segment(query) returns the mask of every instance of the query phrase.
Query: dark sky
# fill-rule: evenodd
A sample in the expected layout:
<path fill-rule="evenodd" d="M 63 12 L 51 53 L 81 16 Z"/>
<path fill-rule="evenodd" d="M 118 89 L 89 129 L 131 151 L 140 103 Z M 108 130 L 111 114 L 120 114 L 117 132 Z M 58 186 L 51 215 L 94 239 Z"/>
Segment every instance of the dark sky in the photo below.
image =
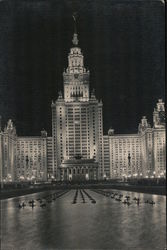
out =
<path fill-rule="evenodd" d="M 165 98 L 164 81 L 165 68 L 164 41 L 164 3 L 159 0 L 81 0 L 74 1 L 70 0 L 25 0 L 11 0 L 9 1 L 0 1 L 0 112 L 4 125 L 9 118 L 13 119 L 16 125 L 18 135 L 39 135 L 42 128 L 46 129 L 51 136 L 51 99 L 56 100 L 58 91 L 63 89 L 62 72 L 67 66 L 67 58 L 69 50 L 72 45 L 73 25 L 72 12 L 78 10 L 78 23 L 79 43 L 85 57 L 85 65 L 90 71 L 90 87 L 95 89 L 97 98 L 103 100 L 104 133 L 112 126 L 117 133 L 132 133 L 137 131 L 138 124 L 142 116 L 146 115 L 151 123 L 153 109 L 158 98 Z"/>

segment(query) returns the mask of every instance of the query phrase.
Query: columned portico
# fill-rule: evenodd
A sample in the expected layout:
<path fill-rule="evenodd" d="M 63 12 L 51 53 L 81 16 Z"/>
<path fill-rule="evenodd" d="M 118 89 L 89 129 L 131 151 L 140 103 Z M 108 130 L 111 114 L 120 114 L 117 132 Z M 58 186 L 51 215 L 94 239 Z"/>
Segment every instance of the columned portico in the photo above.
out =
<path fill-rule="evenodd" d="M 78 159 L 74 158 L 74 159 L 67 160 L 63 160 L 61 165 L 59 169 L 60 180 L 65 181 L 73 181 L 71 180 L 77 181 L 96 180 L 98 179 L 98 163 L 93 159 Z"/>

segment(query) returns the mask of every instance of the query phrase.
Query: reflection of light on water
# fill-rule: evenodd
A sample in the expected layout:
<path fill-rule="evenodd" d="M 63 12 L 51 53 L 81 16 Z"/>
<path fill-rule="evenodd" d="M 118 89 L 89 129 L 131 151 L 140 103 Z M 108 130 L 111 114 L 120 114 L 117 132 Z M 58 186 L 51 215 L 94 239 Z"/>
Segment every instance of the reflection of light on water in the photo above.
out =
<path fill-rule="evenodd" d="M 29 206 L 19 210 L 17 206 L 20 202 L 26 201 L 27 202 L 32 199 L 36 199 L 52 192 L 41 193 L 20 197 L 10 199 L 3 201 L 3 221 L 2 228 L 6 235 L 2 243 L 5 247 L 5 241 L 9 243 L 13 242 L 13 249 L 17 249 L 26 242 L 27 250 L 39 246 L 34 249 L 47 249 L 48 246 L 51 249 L 59 248 L 60 249 L 78 249 L 82 247 L 86 249 L 136 249 L 164 249 L 165 239 L 165 205 L 166 197 L 162 196 L 124 191 L 120 190 L 108 190 L 108 191 L 120 193 L 124 196 L 129 195 L 132 203 L 129 207 L 110 198 L 100 195 L 88 190 L 89 194 L 97 200 L 96 206 L 88 202 L 85 204 L 81 203 L 80 195 L 76 205 L 71 205 L 74 195 L 74 190 L 72 190 L 66 195 L 58 199 L 53 203 L 49 204 L 46 208 L 42 209 L 38 206 L 33 209 Z M 140 198 L 142 203 L 138 207 L 133 198 L 135 197 Z M 155 200 L 156 205 L 145 204 L 144 200 Z"/>

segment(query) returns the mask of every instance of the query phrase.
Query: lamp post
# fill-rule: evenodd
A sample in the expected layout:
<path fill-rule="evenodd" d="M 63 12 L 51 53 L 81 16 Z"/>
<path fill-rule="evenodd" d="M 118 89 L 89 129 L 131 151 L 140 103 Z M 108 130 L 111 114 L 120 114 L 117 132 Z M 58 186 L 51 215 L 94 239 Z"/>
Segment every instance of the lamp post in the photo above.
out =
<path fill-rule="evenodd" d="M 24 179 L 25 179 L 23 175 L 22 175 L 19 177 L 20 181 L 24 181 Z"/>
<path fill-rule="evenodd" d="M 131 177 L 132 172 L 131 169 L 131 157 L 129 152 L 128 155 L 128 177 Z"/>
<path fill-rule="evenodd" d="M 148 175 L 147 173 L 149 179 L 150 175 L 150 170 L 147 171 Z"/>
<path fill-rule="evenodd" d="M 106 174 L 104 172 L 103 179 L 106 180 Z"/>
<path fill-rule="evenodd" d="M 40 172 L 41 181 L 45 181 L 43 179 L 44 175 L 44 171 L 40 171 Z"/>
<path fill-rule="evenodd" d="M 123 167 L 123 171 L 122 178 L 123 176 L 122 181 L 124 181 L 125 183 L 126 179 L 127 176 L 125 172 L 126 168 L 125 166 Z"/>
<path fill-rule="evenodd" d="M 12 178 L 11 174 L 8 174 L 8 182 L 12 182 Z"/>
<path fill-rule="evenodd" d="M 87 172 L 85 176 L 86 180 L 89 180 L 89 174 Z"/>
<path fill-rule="evenodd" d="M 163 170 L 160 174 L 161 178 L 164 178 L 164 173 Z"/>
<path fill-rule="evenodd" d="M 51 184 L 55 179 L 54 175 L 53 174 L 51 177 Z"/>
<path fill-rule="evenodd" d="M 154 179 L 156 175 L 156 172 L 154 170 L 153 173 Z"/>
<path fill-rule="evenodd" d="M 135 176 L 133 177 L 137 178 L 137 173 L 136 173 L 132 175 Z"/>
<path fill-rule="evenodd" d="M 72 174 L 69 174 L 69 181 L 73 180 L 72 179 Z"/>
<path fill-rule="evenodd" d="M 114 172 L 114 178 L 116 178 L 116 175 L 117 171 L 116 170 L 112 171 Z"/>

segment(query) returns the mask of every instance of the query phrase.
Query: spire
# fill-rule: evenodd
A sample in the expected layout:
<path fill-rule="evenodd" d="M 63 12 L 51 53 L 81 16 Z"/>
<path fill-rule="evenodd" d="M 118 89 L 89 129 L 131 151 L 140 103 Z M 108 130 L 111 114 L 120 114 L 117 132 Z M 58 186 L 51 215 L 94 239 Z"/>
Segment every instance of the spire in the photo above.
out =
<path fill-rule="evenodd" d="M 78 39 L 77 30 L 76 21 L 77 17 L 77 13 L 75 13 L 77 12 L 73 13 L 72 18 L 73 16 L 74 24 L 74 31 L 73 40 L 72 41 L 75 46 L 77 46 L 79 41 Z"/>
<path fill-rule="evenodd" d="M 74 34 L 77 34 L 77 29 L 76 22 L 77 16 L 77 12 L 74 12 L 72 16 L 74 21 Z"/>

